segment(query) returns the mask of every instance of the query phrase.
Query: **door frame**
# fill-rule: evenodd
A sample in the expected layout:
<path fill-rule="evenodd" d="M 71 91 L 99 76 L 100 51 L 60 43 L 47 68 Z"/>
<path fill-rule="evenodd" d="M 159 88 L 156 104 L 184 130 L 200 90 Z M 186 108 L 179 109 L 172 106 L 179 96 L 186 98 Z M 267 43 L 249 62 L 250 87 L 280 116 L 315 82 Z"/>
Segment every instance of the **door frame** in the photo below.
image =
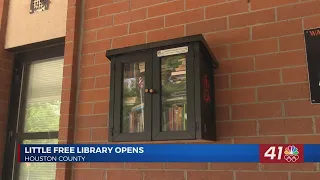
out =
<path fill-rule="evenodd" d="M 23 138 L 32 139 L 41 139 L 48 135 L 48 133 L 37 133 L 37 136 L 34 136 L 34 133 L 30 133 L 25 136 L 20 136 L 18 126 L 19 120 L 19 116 L 21 108 L 21 100 L 26 96 L 22 93 L 23 79 L 23 66 L 28 63 L 40 60 L 44 60 L 53 58 L 62 57 L 64 56 L 64 38 L 57 39 L 46 41 L 46 44 L 50 44 L 51 41 L 51 45 L 43 47 L 43 42 L 29 45 L 28 44 L 26 48 L 20 47 L 16 50 L 27 49 L 31 47 L 33 48 L 28 51 L 18 52 L 15 53 L 13 71 L 11 85 L 11 89 L 8 115 L 7 128 L 5 144 L 5 150 L 4 154 L 3 163 L 2 179 L 7 180 L 14 180 L 18 179 L 18 173 L 14 172 L 17 170 L 18 163 L 16 163 L 17 157 L 18 148 L 18 144 Z M 54 132 L 49 134 L 50 137 L 58 138 L 58 132 Z"/>

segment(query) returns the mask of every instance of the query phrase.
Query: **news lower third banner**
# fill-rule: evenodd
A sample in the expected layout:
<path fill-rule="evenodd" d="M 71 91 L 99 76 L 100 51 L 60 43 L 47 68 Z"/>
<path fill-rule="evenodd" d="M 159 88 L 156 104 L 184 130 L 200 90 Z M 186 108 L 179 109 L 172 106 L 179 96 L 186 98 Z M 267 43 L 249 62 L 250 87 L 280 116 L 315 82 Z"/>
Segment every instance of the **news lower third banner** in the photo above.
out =
<path fill-rule="evenodd" d="M 18 161 L 23 162 L 250 162 L 273 163 L 293 163 L 316 162 L 320 162 L 320 144 L 314 144 L 302 145 L 298 144 L 292 145 L 268 145 L 246 144 L 239 145 L 231 144 L 157 144 L 134 144 L 136 145 L 128 144 L 114 145 L 102 144 L 98 145 L 80 144 L 76 144 L 69 145 L 65 144 L 57 145 L 24 145 L 22 144 L 18 146 Z"/>

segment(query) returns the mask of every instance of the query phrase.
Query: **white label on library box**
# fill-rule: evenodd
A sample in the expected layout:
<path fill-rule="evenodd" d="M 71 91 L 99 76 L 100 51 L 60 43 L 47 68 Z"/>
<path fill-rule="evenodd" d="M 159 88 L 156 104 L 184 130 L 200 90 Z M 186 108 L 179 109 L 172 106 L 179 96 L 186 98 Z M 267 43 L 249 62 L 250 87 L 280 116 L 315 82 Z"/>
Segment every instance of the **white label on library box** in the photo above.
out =
<path fill-rule="evenodd" d="M 185 53 L 189 52 L 188 51 L 188 46 L 184 46 L 184 47 L 175 48 L 163 50 L 159 50 L 157 53 L 157 56 L 160 57 L 168 56 L 173 55 Z"/>

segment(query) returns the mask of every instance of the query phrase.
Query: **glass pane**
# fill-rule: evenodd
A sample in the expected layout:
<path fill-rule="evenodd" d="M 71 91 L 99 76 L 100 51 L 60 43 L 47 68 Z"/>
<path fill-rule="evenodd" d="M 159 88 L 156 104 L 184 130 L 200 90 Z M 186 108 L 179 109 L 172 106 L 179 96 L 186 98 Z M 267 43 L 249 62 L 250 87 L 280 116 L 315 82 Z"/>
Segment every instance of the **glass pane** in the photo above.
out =
<path fill-rule="evenodd" d="M 122 112 L 122 120 L 121 127 L 122 125 L 121 131 L 124 133 L 135 133 L 144 131 L 144 96 L 145 66 L 145 62 L 135 62 L 133 63 L 123 63 L 123 78 L 124 76 L 123 85 L 123 90 L 122 95 L 123 99 Z"/>
<path fill-rule="evenodd" d="M 59 127 L 60 107 L 62 84 L 63 59 L 54 59 L 56 60 L 51 60 L 36 62 L 26 65 L 24 72 L 25 77 L 24 81 L 27 93 L 26 96 L 26 109 L 24 127 L 24 132 L 39 132 L 54 131 L 58 131 Z"/>
<path fill-rule="evenodd" d="M 19 174 L 19 180 L 55 180 L 56 170 L 56 163 L 20 163 Z M 23 144 L 58 144 L 58 139 L 43 139 L 39 140 L 27 140 L 23 141 Z"/>
<path fill-rule="evenodd" d="M 186 57 L 183 53 L 183 55 L 177 55 L 165 57 L 161 59 L 161 87 L 162 113 L 161 117 L 162 121 L 162 131 L 180 131 L 187 130 L 187 107 L 186 84 Z"/>

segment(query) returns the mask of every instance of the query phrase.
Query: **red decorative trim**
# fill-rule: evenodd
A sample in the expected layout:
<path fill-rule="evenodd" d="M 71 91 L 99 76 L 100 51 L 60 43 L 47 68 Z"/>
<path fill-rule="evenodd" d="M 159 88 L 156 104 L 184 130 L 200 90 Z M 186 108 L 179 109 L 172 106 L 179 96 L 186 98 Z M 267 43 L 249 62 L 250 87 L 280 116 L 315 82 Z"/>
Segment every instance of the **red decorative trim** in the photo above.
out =
<path fill-rule="evenodd" d="M 203 78 L 203 85 L 204 91 L 203 96 L 204 100 L 206 103 L 210 103 L 211 102 L 210 89 L 210 83 L 208 79 L 208 77 L 206 74 Z"/>

